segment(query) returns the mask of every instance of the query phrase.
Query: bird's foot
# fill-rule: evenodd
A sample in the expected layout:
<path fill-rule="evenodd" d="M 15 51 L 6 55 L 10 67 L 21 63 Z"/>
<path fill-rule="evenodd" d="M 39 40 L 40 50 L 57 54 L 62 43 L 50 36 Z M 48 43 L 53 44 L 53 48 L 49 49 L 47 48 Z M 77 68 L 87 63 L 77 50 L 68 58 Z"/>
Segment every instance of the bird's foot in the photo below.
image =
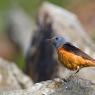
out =
<path fill-rule="evenodd" d="M 62 78 L 62 80 L 66 83 L 70 80 L 72 79 L 70 78 L 73 78 L 75 74 L 74 74 L 70 75 L 70 76 L 66 78 Z"/>
<path fill-rule="evenodd" d="M 63 78 L 61 79 L 65 82 L 67 82 L 67 79 L 65 78 Z"/>
<path fill-rule="evenodd" d="M 75 76 L 77 74 L 75 74 L 75 73 L 71 75 L 67 78 L 71 78 Z"/>
<path fill-rule="evenodd" d="M 71 78 L 77 76 L 78 73 L 80 69 L 77 69 L 75 73 L 71 74 L 68 78 Z"/>
<path fill-rule="evenodd" d="M 74 73 L 75 76 L 79 71 L 79 69 L 75 71 L 77 72 Z"/>
<path fill-rule="evenodd" d="M 78 66 L 76 71 L 68 77 L 66 78 L 62 78 L 63 81 L 66 82 L 70 79 L 76 76 L 77 76 L 77 74 L 80 70 L 79 66 Z"/>

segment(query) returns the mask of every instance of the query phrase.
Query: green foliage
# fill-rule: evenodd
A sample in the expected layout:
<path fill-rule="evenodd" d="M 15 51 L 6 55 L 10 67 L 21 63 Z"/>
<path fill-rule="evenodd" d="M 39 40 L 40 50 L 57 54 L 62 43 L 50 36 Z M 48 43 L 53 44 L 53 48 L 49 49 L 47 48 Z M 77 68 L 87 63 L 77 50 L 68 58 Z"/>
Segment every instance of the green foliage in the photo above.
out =
<path fill-rule="evenodd" d="M 24 56 L 23 56 L 22 52 L 18 52 L 20 53 L 16 53 L 18 54 L 14 56 L 14 60 L 17 64 L 20 69 L 24 70 L 25 62 Z"/>
<path fill-rule="evenodd" d="M 0 10 L 3 11 L 9 8 L 10 2 L 10 0 L 0 0 Z"/>

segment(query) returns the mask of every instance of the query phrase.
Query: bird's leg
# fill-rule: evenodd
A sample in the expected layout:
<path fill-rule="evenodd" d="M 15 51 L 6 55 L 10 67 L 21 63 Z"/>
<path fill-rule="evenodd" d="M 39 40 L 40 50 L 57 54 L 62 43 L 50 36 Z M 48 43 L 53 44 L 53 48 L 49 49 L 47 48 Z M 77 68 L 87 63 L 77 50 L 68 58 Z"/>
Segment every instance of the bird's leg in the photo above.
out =
<path fill-rule="evenodd" d="M 80 67 L 78 65 L 77 68 L 76 72 L 69 76 L 69 77 L 73 77 L 74 76 L 80 71 Z"/>
<path fill-rule="evenodd" d="M 76 74 L 79 72 L 80 68 L 81 67 L 77 66 L 77 69 L 75 73 Z"/>
<path fill-rule="evenodd" d="M 80 67 L 78 66 L 77 65 L 77 70 L 67 78 L 63 78 L 61 79 L 65 82 L 67 82 L 67 80 L 73 77 L 80 71 Z"/>

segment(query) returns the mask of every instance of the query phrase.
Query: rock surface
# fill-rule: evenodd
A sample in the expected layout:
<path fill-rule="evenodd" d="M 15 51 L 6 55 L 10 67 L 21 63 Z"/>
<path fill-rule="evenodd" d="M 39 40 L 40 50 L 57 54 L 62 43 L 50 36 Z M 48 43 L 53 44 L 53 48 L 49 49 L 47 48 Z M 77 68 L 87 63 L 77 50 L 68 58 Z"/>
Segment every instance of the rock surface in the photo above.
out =
<path fill-rule="evenodd" d="M 14 64 L 16 63 L 9 62 L 1 58 L 0 59 L 0 91 L 5 90 L 13 90 L 25 88 L 31 87 L 33 83 L 31 79 L 29 77 L 22 73 L 22 71 Z"/>
<path fill-rule="evenodd" d="M 58 78 L 56 79 L 43 82 L 34 84 L 32 87 L 27 89 L 21 90 L 5 91 L 0 92 L 0 95 L 95 95 L 95 84 L 91 83 L 90 81 L 79 78 L 76 76 L 71 76 L 73 77 L 69 77 L 66 81 L 62 81 L 64 80 Z"/>
<path fill-rule="evenodd" d="M 57 78 L 53 80 L 50 80 L 39 83 L 37 83 L 33 85 L 32 86 L 32 82 L 29 77 L 28 77 L 21 72 L 14 63 L 9 62 L 4 60 L 5 59 L 0 59 L 0 95 L 95 95 L 95 83 L 91 82 L 91 81 L 80 78 L 76 75 L 74 75 L 64 80 L 65 79 L 61 79 Z M 23 89 L 24 88 L 26 89 Z"/>
<path fill-rule="evenodd" d="M 61 35 L 65 37 L 71 41 L 73 43 L 89 54 L 93 57 L 94 57 L 95 53 L 92 51 L 95 51 L 95 46 L 93 40 L 91 40 L 91 39 L 87 33 L 82 26 L 82 25 L 79 20 L 75 14 L 65 9 L 60 7 L 47 2 L 44 2 L 41 7 L 39 11 L 39 16 L 38 14 L 40 24 L 44 26 L 45 23 L 44 23 L 46 20 L 46 24 L 51 22 L 52 23 L 52 27 L 55 34 L 56 35 Z M 47 17 L 46 19 L 46 15 L 48 15 Z"/>
<path fill-rule="evenodd" d="M 72 43 L 76 46 L 77 46 L 89 55 L 94 58 L 95 56 L 95 46 L 93 41 L 89 36 L 82 26 L 76 15 L 71 12 L 70 12 L 65 9 L 49 3 L 48 2 L 44 2 L 46 3 L 43 3 L 39 11 L 39 15 L 38 16 L 40 25 L 45 26 L 45 24 L 50 23 L 52 24 L 53 33 L 56 35 L 60 35 L 66 38 Z M 77 75 L 81 77 L 92 81 L 95 82 L 95 69 L 94 67 L 92 68 L 85 68 L 81 70 Z M 63 66 L 59 64 L 59 70 L 58 75 L 61 77 L 67 77 L 73 73 L 75 73 L 64 68 L 63 67 Z M 56 53 L 55 55 L 54 53 L 54 58 L 55 56 L 57 60 L 57 58 Z"/>
<path fill-rule="evenodd" d="M 44 3 L 43 3 L 38 12 L 38 18 L 37 20 L 38 24 L 32 24 L 33 22 L 30 18 L 21 8 L 18 10 L 12 10 L 9 16 L 12 30 L 10 30 L 12 33 L 13 40 L 20 46 L 24 54 L 26 61 L 26 73 L 31 76 L 34 81 L 36 82 L 40 79 L 41 80 L 49 79 L 53 78 L 58 75 L 58 76 L 62 77 L 62 78 L 66 76 L 68 77 L 72 72 L 65 69 L 59 64 L 58 66 L 55 64 L 58 63 L 57 56 L 54 50 L 55 49 L 49 48 L 50 46 L 46 44 L 43 43 L 44 38 L 45 38 L 49 37 L 47 35 L 53 36 L 56 35 L 61 35 L 69 39 L 72 43 L 76 45 L 80 48 L 85 52 L 94 58 L 95 56 L 95 47 L 94 43 L 83 28 L 81 24 L 76 15 L 68 11 L 63 8 L 56 6 L 47 2 L 46 2 Z M 80 78 L 81 77 L 92 81 L 95 82 L 95 68 L 84 68 L 86 69 L 82 69 L 79 73 Z M 43 75 L 43 72 L 45 72 L 44 75 L 45 76 L 47 77 L 43 78 L 40 77 Z M 56 71 L 58 72 L 57 75 L 55 71 Z M 44 50 L 46 52 L 41 52 Z M 44 58 L 42 57 L 45 55 L 46 55 Z M 52 34 L 48 33 L 51 32 L 52 32 Z M 44 68 L 44 69 L 41 68 L 45 67 Z M 50 24 L 51 26 L 48 25 Z M 56 66 L 58 67 L 57 69 Z M 26 36 L 27 34 L 27 38 Z M 36 39 L 35 37 L 36 35 Z M 51 61 L 50 59 L 51 57 Z M 48 69 L 49 67 L 49 71 Z M 43 65 L 40 65 L 41 64 Z M 50 65 L 47 65 L 48 64 Z M 59 71 L 58 70 L 59 68 Z"/>

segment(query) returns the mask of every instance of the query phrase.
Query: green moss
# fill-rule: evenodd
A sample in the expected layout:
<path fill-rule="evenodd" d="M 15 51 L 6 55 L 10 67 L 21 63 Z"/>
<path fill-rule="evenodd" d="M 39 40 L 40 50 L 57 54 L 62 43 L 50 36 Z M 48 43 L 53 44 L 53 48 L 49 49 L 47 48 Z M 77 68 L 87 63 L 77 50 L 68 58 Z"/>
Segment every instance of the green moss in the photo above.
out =
<path fill-rule="evenodd" d="M 33 16 L 34 15 L 35 15 L 38 9 L 42 2 L 43 1 L 45 0 L 19 0 L 21 1 L 18 0 L 19 5 L 24 8 L 24 10 L 28 13 Z"/>
<path fill-rule="evenodd" d="M 23 55 L 22 52 L 19 52 L 18 54 L 14 56 L 14 59 L 19 68 L 23 70 L 25 65 L 25 60 Z"/>
<path fill-rule="evenodd" d="M 50 2 L 55 4 L 59 6 L 60 6 L 64 7 L 63 6 L 65 7 L 67 2 L 65 1 L 67 0 L 47 0 Z"/>
<path fill-rule="evenodd" d="M 10 5 L 10 0 L 0 0 L 0 10 L 3 11 L 8 9 Z"/>

